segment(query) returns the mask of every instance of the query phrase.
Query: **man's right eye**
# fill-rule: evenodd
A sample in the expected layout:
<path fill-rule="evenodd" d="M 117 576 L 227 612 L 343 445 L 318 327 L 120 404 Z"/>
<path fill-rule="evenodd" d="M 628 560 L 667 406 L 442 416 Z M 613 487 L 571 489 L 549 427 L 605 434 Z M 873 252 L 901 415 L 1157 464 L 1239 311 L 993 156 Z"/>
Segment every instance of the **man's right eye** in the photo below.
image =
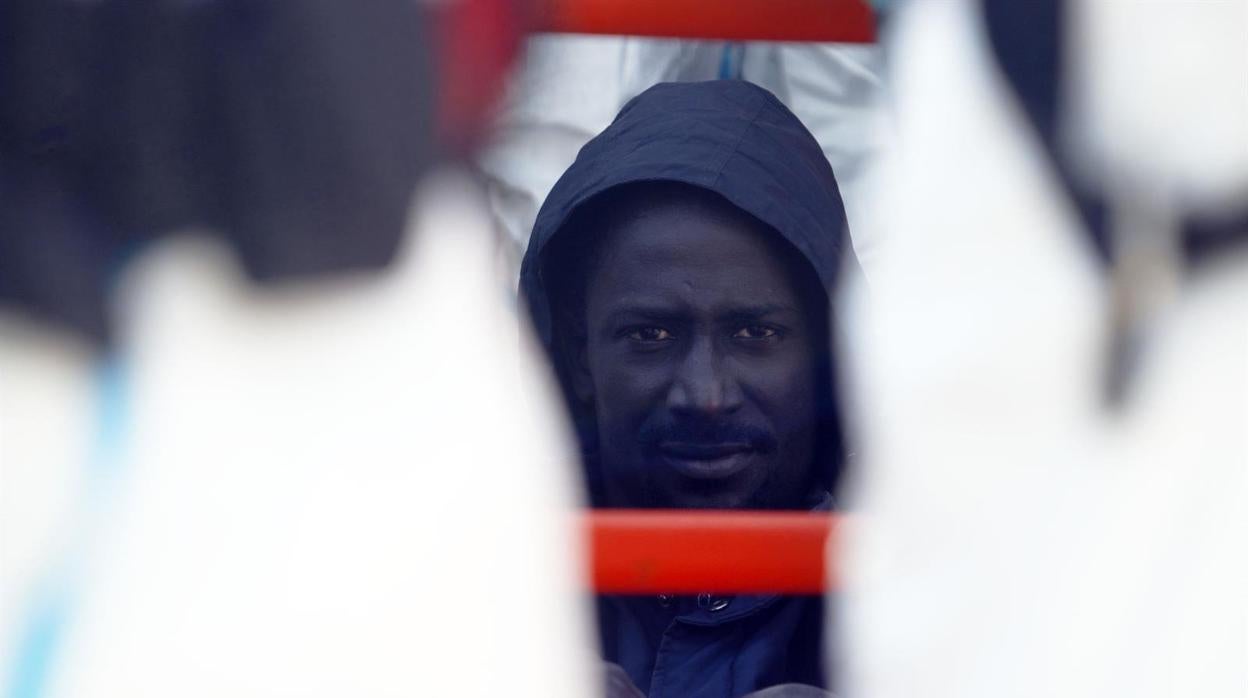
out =
<path fill-rule="evenodd" d="M 664 328 L 652 326 L 638 326 L 625 329 L 621 334 L 628 339 L 635 341 L 651 343 L 668 341 L 674 339 L 673 335 Z"/>

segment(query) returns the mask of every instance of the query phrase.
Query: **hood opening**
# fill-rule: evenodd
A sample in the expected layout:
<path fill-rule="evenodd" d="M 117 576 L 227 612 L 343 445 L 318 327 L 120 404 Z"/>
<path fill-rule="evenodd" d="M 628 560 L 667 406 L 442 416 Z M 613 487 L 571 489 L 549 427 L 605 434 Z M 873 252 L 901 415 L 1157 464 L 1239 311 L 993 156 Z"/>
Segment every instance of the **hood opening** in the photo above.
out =
<path fill-rule="evenodd" d="M 544 344 L 555 371 L 578 437 L 591 504 L 600 507 L 604 500 L 602 474 L 597 464 L 597 428 L 592 407 L 578 397 L 571 385 L 569 348 L 583 340 L 586 286 L 605 242 L 621 224 L 640 215 L 643 208 L 672 202 L 691 203 L 709 215 L 728 216 L 741 220 L 773 242 L 788 267 L 797 271 L 796 287 L 805 300 L 815 334 L 817 395 L 816 416 L 819 435 L 806 489 L 812 495 L 834 492 L 843 462 L 844 444 L 836 395 L 829 292 L 811 259 L 782 233 L 712 189 L 676 180 L 650 179 L 620 184 L 596 193 L 571 210 L 563 224 L 546 236 L 546 242 L 535 260 L 535 271 L 543 291 L 540 300 L 526 295 L 526 303 L 534 317 L 548 320 L 548 332 L 543 333 Z M 540 311 L 534 306 L 537 302 L 546 305 Z"/>

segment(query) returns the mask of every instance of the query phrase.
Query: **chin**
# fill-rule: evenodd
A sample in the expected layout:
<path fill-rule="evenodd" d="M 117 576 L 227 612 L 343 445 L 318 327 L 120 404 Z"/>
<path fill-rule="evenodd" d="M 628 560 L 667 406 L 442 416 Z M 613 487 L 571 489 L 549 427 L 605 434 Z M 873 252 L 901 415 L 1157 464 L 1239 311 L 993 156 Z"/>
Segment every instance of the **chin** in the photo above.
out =
<path fill-rule="evenodd" d="M 671 508 L 684 509 L 735 509 L 750 508 L 750 493 L 732 492 L 681 492 L 670 496 L 664 499 L 672 503 Z"/>

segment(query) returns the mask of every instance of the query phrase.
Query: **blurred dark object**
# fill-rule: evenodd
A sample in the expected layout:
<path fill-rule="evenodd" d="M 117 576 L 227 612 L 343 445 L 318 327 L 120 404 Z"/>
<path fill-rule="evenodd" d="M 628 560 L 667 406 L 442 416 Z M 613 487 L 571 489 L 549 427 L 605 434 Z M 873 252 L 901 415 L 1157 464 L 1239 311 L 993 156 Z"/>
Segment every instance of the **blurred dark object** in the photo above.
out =
<path fill-rule="evenodd" d="M 457 107 L 441 106 L 444 61 L 463 56 L 474 27 L 410 0 L 352 3 L 323 0 L 167 0 L 133 3 L 58 0 L 0 0 L 0 301 L 80 331 L 103 343 L 111 338 L 106 287 L 128 250 L 172 230 L 194 228 L 227 238 L 251 278 L 263 283 L 385 266 L 395 254 L 417 178 L 438 156 L 463 154 L 485 122 L 483 113 L 519 40 L 505 0 L 475 0 L 446 7 L 472 9 L 469 17 L 491 19 L 485 41 L 496 49 L 445 72 L 453 82 L 465 80 L 465 70 L 489 70 L 474 88 L 456 87 L 448 92 Z M 435 41 L 433 27 L 444 27 L 448 34 Z"/>
<path fill-rule="evenodd" d="M 1103 197 L 1076 186 L 1068 161 L 1060 155 L 1057 145 L 1061 84 L 1067 73 L 1064 42 L 1067 6 L 1064 0 L 1019 3 L 1006 0 L 984 0 L 983 13 L 992 50 L 999 65 L 1057 170 L 1064 188 L 1077 208 L 1095 250 L 1102 260 L 1108 262 L 1112 255 L 1107 229 L 1107 209 Z"/>
<path fill-rule="evenodd" d="M 1102 392 L 1107 408 L 1121 409 L 1128 401 L 1157 317 L 1170 300 L 1181 274 L 1204 265 L 1248 244 L 1248 191 L 1239 192 L 1237 203 L 1217 211 L 1167 210 L 1152 199 L 1159 193 L 1142 189 L 1123 194 L 1121 182 L 1088 181 L 1077 176 L 1073 155 L 1059 142 L 1066 88 L 1078 67 L 1070 65 L 1071 5 L 1064 0 L 1038 3 L 1020 3 L 1009 0 L 982 0 L 983 16 L 993 56 L 1037 136 L 1064 190 L 1080 216 L 1087 239 L 1106 268 L 1111 284 Z"/>
<path fill-rule="evenodd" d="M 1121 253 L 1111 231 L 1111 215 L 1104 191 L 1092 191 L 1077 182 L 1070 159 L 1059 149 L 1058 138 L 1065 81 L 1069 80 L 1072 67 L 1068 65 L 1069 6 L 1066 0 L 1046 2 L 1016 2 L 1012 0 L 983 0 L 983 16 L 992 52 L 1003 74 L 1040 139 L 1066 191 L 1079 212 L 1087 235 L 1099 257 L 1109 264 Z M 1237 209 L 1215 213 L 1186 213 L 1179 223 L 1178 246 L 1185 266 L 1198 266 L 1234 248 L 1248 244 L 1248 191 L 1244 191 Z"/>

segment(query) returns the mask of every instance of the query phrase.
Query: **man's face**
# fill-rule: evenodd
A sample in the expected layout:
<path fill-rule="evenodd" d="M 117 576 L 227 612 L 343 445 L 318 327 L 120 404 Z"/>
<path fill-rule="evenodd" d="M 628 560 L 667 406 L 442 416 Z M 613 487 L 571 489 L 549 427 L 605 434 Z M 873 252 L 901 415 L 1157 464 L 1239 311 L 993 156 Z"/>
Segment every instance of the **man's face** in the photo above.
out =
<path fill-rule="evenodd" d="M 744 222 L 707 214 L 700 208 L 667 203 L 618 228 L 605 245 L 586 290 L 586 339 L 579 362 L 579 390 L 594 406 L 608 501 L 613 506 L 681 508 L 799 507 L 812 465 L 816 427 L 816 356 L 809 303 L 799 297 L 794 271 L 786 267 L 773 242 Z"/>

